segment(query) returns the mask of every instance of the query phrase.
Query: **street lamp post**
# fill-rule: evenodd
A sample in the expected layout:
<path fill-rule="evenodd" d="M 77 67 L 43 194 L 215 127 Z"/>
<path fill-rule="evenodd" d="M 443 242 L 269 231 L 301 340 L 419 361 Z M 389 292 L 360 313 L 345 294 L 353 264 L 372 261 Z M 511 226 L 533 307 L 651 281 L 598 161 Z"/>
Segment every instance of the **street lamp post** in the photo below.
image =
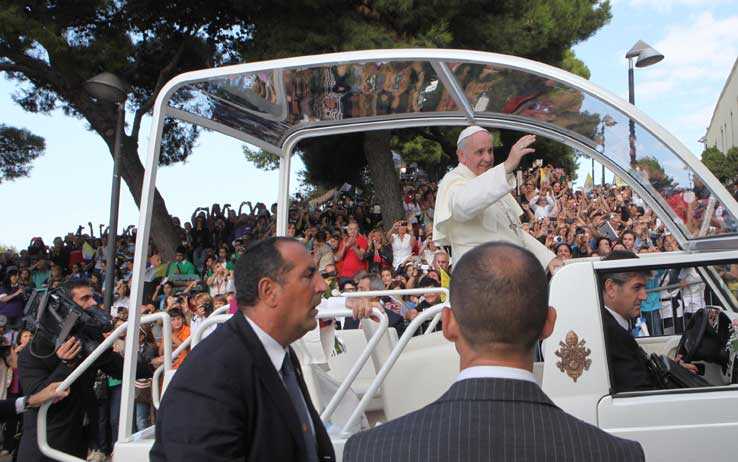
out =
<path fill-rule="evenodd" d="M 664 59 L 664 55 L 660 53 L 644 41 L 640 40 L 626 53 L 625 58 L 628 59 L 629 66 L 628 73 L 629 99 L 630 104 L 635 105 L 634 86 L 634 66 L 640 68 L 646 67 L 659 62 Z M 635 165 L 636 157 L 636 147 L 635 124 L 631 118 L 629 121 L 629 142 L 631 166 Z"/>
<path fill-rule="evenodd" d="M 116 235 L 117 231 L 120 189 L 120 168 L 119 164 L 125 113 L 125 102 L 127 98 L 127 86 L 123 81 L 113 74 L 105 72 L 98 75 L 86 81 L 84 85 L 87 92 L 96 99 L 115 104 L 117 115 L 115 138 L 113 152 L 113 173 L 110 205 L 108 238 L 106 252 L 106 266 L 104 304 L 104 309 L 109 310 L 112 304 L 115 266 Z"/>

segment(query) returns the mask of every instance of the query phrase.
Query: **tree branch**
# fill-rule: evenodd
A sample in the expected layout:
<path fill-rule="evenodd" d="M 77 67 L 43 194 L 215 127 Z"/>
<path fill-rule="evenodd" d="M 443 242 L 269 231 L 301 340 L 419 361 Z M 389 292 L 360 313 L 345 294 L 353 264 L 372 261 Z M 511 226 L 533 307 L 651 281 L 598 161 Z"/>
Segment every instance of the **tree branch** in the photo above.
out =
<path fill-rule="evenodd" d="M 169 77 L 174 71 L 184 51 L 186 41 L 182 40 L 178 49 L 170 61 L 160 72 L 154 89 L 149 99 L 143 102 L 143 103 L 136 112 L 132 126 L 132 130 L 131 137 L 137 140 L 140 129 L 142 118 L 153 106 L 159 93 L 164 85 L 169 79 Z"/>
<path fill-rule="evenodd" d="M 15 72 L 21 72 L 28 77 L 32 76 L 43 81 L 48 85 L 54 86 L 57 91 L 61 91 L 64 87 L 64 81 L 48 64 L 38 58 L 34 58 L 16 50 L 0 44 L 0 56 L 5 57 L 14 63 L 3 63 L 3 66 L 13 65 L 20 66 L 25 70 L 15 70 Z"/>
<path fill-rule="evenodd" d="M 7 72 L 19 72 L 25 74 L 33 74 L 34 70 L 25 66 L 21 66 L 13 63 L 0 63 L 0 72 L 4 71 Z"/>

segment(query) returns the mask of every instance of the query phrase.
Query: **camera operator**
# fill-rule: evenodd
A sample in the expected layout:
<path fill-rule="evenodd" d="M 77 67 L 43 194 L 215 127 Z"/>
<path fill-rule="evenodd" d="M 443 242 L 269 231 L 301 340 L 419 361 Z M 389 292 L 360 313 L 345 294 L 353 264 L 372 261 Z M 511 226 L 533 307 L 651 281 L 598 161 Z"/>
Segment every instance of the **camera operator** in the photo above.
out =
<path fill-rule="evenodd" d="M 112 377 L 121 378 L 123 367 L 123 358 L 111 350 L 107 351 L 71 385 L 69 397 L 49 407 L 47 419 L 47 435 L 49 446 L 84 459 L 87 454 L 87 440 L 83 427 L 85 411 L 96 405 L 93 387 L 96 371 L 101 370 Z M 82 350 L 82 342 L 73 336 L 68 338 L 54 351 L 54 344 L 46 337 L 36 335 L 28 346 L 21 351 L 19 358 L 20 383 L 24 394 L 31 395 L 39 392 L 51 383 L 64 380 L 84 358 L 79 355 Z M 52 460 L 42 456 L 37 443 L 37 410 L 31 410 L 24 421 L 18 460 L 28 462 Z M 84 310 L 99 310 L 93 297 L 92 289 L 86 281 L 72 281 L 66 285 L 66 292 L 77 305 Z M 97 425 L 93 420 L 90 425 Z"/>

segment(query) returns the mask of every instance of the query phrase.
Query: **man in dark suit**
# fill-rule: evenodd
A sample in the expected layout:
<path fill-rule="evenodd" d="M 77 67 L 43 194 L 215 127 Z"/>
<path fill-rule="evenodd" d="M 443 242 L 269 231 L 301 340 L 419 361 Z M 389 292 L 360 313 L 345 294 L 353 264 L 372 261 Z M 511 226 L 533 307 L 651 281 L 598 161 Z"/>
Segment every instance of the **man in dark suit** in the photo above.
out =
<path fill-rule="evenodd" d="M 646 284 L 650 274 L 642 272 L 631 272 L 607 273 L 601 276 L 602 295 L 604 306 L 602 313 L 605 342 L 614 392 L 619 392 L 654 389 L 658 387 L 656 379 L 648 367 L 648 357 L 638 344 L 631 333 L 630 322 L 640 315 L 641 302 L 647 299 Z M 620 250 L 614 251 L 603 260 L 605 261 L 638 258 L 633 252 Z"/>
<path fill-rule="evenodd" d="M 49 445 L 54 448 L 81 458 L 87 457 L 88 441 L 84 431 L 85 416 L 94 400 L 93 384 L 98 369 L 115 378 L 121 378 L 123 369 L 123 358 L 110 349 L 101 355 L 92 367 L 88 368 L 71 386 L 69 397 L 49 407 L 47 422 L 47 436 Z M 39 392 L 51 383 L 64 380 L 84 358 L 80 357 L 81 341 L 71 336 L 54 352 L 55 345 L 45 338 L 36 335 L 31 342 L 19 355 L 19 365 L 20 383 L 24 394 L 29 395 Z M 25 462 L 46 461 L 53 460 L 42 456 L 37 443 L 37 409 L 29 409 L 23 420 L 23 431 L 18 452 L 18 460 Z M 99 309 L 93 296 L 92 289 L 86 281 L 76 280 L 67 284 L 65 289 L 75 303 L 85 310 Z"/>
<path fill-rule="evenodd" d="M 156 427 L 156 441 L 150 455 L 151 462 L 300 461 L 311 462 L 335 460 L 332 444 L 307 391 L 298 360 L 289 345 L 317 326 L 317 306 L 326 287 L 313 260 L 301 242 L 291 238 L 269 238 L 254 244 L 240 257 L 235 266 L 235 284 L 239 310 L 232 318 L 193 349 L 168 386 L 160 407 Z"/>
<path fill-rule="evenodd" d="M 644 454 L 638 443 L 615 437 L 562 411 L 539 388 L 532 373 L 534 346 L 538 340 L 548 337 L 554 329 L 556 313 L 548 304 L 548 286 L 544 270 L 532 253 L 511 243 L 490 242 L 479 246 L 464 254 L 454 267 L 450 287 L 451 308 L 443 309 L 443 335 L 454 343 L 460 358 L 460 373 L 451 388 L 437 401 L 417 411 L 350 437 L 344 449 L 344 462 L 381 461 L 385 462 L 494 460 L 543 461 L 557 460 L 576 461 L 644 461 Z"/>
<path fill-rule="evenodd" d="M 55 382 L 48 385 L 40 391 L 30 396 L 22 396 L 15 399 L 10 399 L 0 400 L 0 422 L 12 417 L 17 414 L 22 414 L 26 409 L 39 407 L 45 402 L 51 400 L 58 401 L 69 395 L 69 390 L 56 391 L 61 382 Z"/>

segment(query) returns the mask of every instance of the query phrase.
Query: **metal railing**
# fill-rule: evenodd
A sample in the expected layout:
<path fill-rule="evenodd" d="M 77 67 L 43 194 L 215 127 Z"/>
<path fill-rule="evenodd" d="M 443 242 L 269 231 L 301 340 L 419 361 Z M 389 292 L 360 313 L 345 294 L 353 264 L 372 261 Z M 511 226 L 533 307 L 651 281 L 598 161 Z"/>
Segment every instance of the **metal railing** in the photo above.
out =
<path fill-rule="evenodd" d="M 341 293 L 340 296 L 350 298 L 365 297 L 376 297 L 396 295 L 404 296 L 421 295 L 432 293 L 438 293 L 446 296 L 446 300 L 443 304 L 447 305 L 450 299 L 449 290 L 446 288 L 414 288 L 410 289 L 399 289 L 393 290 L 371 291 L 347 292 Z M 441 315 L 440 310 L 423 333 L 426 334 L 432 333 L 440 320 Z"/>
<path fill-rule="evenodd" d="M 379 326 L 370 339 L 359 357 L 335 393 L 322 413 L 320 417 L 325 423 L 331 417 L 346 394 L 380 340 L 387 330 L 388 326 L 388 319 L 385 313 L 375 307 L 372 312 L 379 320 Z M 324 319 L 340 317 L 349 317 L 353 316 L 353 312 L 347 308 L 340 310 L 332 310 L 329 312 L 319 313 L 319 319 Z"/>
<path fill-rule="evenodd" d="M 190 338 L 190 345 L 193 350 L 200 342 L 204 334 L 208 329 L 211 325 L 219 324 L 228 320 L 232 317 L 232 314 L 217 314 L 213 313 L 213 314 L 203 321 L 203 322 L 194 333 L 193 332 Z"/>
<path fill-rule="evenodd" d="M 389 371 L 395 364 L 399 356 L 415 333 L 425 321 L 439 315 L 444 307 L 448 306 L 448 298 L 446 302 L 440 303 L 424 310 L 415 317 L 406 328 L 403 334 L 385 362 L 380 369 L 364 395 L 346 423 L 340 434 L 343 437 L 349 437 L 351 433 L 347 430 L 355 424 L 366 409 L 387 376 Z"/>
<path fill-rule="evenodd" d="M 379 326 L 367 343 L 367 347 L 363 350 L 356 363 L 352 366 L 347 375 L 321 414 L 321 419 L 327 421 L 333 414 L 348 391 L 388 327 L 388 320 L 386 314 L 375 307 L 372 312 L 379 320 Z M 202 323 L 196 332 L 175 350 L 172 355 L 174 359 L 191 344 L 193 348 L 200 342 L 202 333 L 213 324 L 220 324 L 230 319 L 233 315 L 219 315 L 215 312 Z M 353 317 L 353 312 L 348 309 L 335 309 L 333 310 L 318 312 L 317 319 L 333 319 L 339 317 Z M 162 371 L 161 367 L 155 371 L 152 381 L 152 403 L 157 410 L 160 406 L 159 385 L 159 378 Z M 375 296 L 375 292 L 354 292 L 346 295 L 350 298 Z M 429 293 L 428 289 L 417 292 L 422 289 L 410 289 L 411 294 L 422 293 Z M 390 291 L 394 293 L 407 291 Z M 348 426 L 341 431 L 345 432 Z"/>
<path fill-rule="evenodd" d="M 127 330 L 127 321 L 114 329 L 103 342 L 90 353 L 62 382 L 57 389 L 61 391 L 67 389 L 105 352 L 112 347 L 113 343 Z M 85 462 L 85 460 L 50 447 L 47 438 L 47 416 L 49 407 L 54 403 L 48 400 L 39 409 L 37 419 L 37 441 L 40 451 L 44 456 L 64 462 Z M 171 368 L 172 355 L 171 344 L 171 324 L 169 315 L 165 312 L 159 312 L 141 317 L 141 324 L 149 323 L 160 320 L 163 325 L 162 335 L 164 343 L 164 365 L 167 370 Z"/>
<path fill-rule="evenodd" d="M 379 320 L 379 326 L 370 339 L 359 357 L 321 414 L 321 419 L 326 422 L 333 414 L 369 358 L 371 354 L 388 328 L 388 319 L 385 313 L 375 307 L 372 312 Z M 222 315 L 212 315 L 205 320 L 194 334 L 186 342 L 188 346 L 192 342 L 192 349 L 200 342 L 202 333 L 210 326 L 228 321 L 232 317 L 231 313 Z M 334 319 L 338 317 L 351 317 L 354 313 L 349 309 L 335 309 L 318 312 L 317 319 Z M 152 393 L 154 393 L 153 387 L 157 388 L 153 405 L 158 409 L 160 402 L 158 380 L 161 374 L 161 367 L 155 371 L 152 381 Z M 180 352 L 187 348 L 184 341 L 173 353 L 173 358 L 177 357 Z"/>
<path fill-rule="evenodd" d="M 198 329 L 189 337 L 182 342 L 171 354 L 171 358 L 168 369 L 171 369 L 171 361 L 177 358 L 181 352 L 189 348 L 193 338 L 193 335 L 197 335 L 204 331 L 203 327 L 207 324 L 209 327 L 208 321 L 212 318 L 219 316 L 221 316 L 229 311 L 230 306 L 226 305 L 213 311 Z M 152 404 L 158 411 L 160 404 L 160 389 L 159 382 L 161 375 L 164 370 L 164 363 L 154 371 L 152 379 L 151 391 L 152 395 Z M 171 340 L 169 343 L 169 347 L 171 350 Z"/>

